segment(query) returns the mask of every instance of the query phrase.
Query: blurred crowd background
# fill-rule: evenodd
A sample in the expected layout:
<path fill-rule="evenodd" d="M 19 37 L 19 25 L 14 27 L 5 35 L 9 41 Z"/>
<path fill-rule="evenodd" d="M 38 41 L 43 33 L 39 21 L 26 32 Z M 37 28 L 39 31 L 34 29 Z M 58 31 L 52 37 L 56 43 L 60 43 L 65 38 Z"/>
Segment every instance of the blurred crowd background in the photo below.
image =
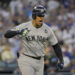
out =
<path fill-rule="evenodd" d="M 22 45 L 22 43 L 18 37 L 10 38 L 12 39 L 7 39 L 3 37 L 4 34 L 7 30 L 12 28 L 24 22 L 26 22 L 32 19 L 32 10 L 34 6 L 40 4 L 46 7 L 47 10 L 44 22 L 50 27 L 52 28 L 58 40 L 62 50 L 64 62 L 64 68 L 62 72 L 67 73 L 69 72 L 69 74 L 64 74 L 67 75 L 75 75 L 75 74 L 73 74 L 75 71 L 75 0 L 0 0 L 0 74 L 2 70 L 3 71 L 7 71 L 6 70 L 9 72 L 10 71 L 8 70 L 13 71 L 14 71 L 14 75 L 19 75 L 20 71 L 18 67 L 17 60 L 19 57 L 19 53 L 21 53 Z M 54 74 L 56 71 L 56 65 L 58 60 L 56 56 L 52 47 L 48 46 L 45 51 L 45 61 L 44 65 L 45 65 L 44 71 L 44 75 L 56 75 Z M 6 69 L 8 68 L 7 67 L 9 68 L 9 70 Z M 64 75 L 63 73 L 62 75 Z"/>

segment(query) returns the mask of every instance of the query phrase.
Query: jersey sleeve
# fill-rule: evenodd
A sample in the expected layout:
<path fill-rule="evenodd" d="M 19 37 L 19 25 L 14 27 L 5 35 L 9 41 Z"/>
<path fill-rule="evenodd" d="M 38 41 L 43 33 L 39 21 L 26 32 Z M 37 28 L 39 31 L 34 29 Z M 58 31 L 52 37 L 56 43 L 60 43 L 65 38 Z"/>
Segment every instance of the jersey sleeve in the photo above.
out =
<path fill-rule="evenodd" d="M 21 24 L 11 29 L 11 30 L 15 30 L 14 31 L 25 29 L 24 28 L 23 24 Z"/>
<path fill-rule="evenodd" d="M 58 43 L 58 41 L 54 33 L 50 27 L 49 29 L 49 43 L 50 45 L 54 45 Z"/>
<path fill-rule="evenodd" d="M 19 30 L 19 31 L 26 28 L 26 24 L 24 23 L 23 23 L 19 25 L 11 29 L 11 30 L 15 31 Z M 17 37 L 21 38 L 23 36 L 21 35 L 17 35 Z"/>

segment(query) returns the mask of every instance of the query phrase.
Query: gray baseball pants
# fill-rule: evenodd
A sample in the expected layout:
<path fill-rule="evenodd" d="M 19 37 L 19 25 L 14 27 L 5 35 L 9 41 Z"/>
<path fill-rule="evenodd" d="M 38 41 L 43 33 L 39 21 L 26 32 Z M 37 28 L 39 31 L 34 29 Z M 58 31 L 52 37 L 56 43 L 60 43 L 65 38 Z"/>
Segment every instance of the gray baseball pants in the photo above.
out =
<path fill-rule="evenodd" d="M 44 65 L 44 57 L 43 57 L 39 60 L 33 58 L 23 55 L 22 54 L 18 60 L 18 64 L 21 70 L 22 74 L 23 75 L 43 75 Z"/>

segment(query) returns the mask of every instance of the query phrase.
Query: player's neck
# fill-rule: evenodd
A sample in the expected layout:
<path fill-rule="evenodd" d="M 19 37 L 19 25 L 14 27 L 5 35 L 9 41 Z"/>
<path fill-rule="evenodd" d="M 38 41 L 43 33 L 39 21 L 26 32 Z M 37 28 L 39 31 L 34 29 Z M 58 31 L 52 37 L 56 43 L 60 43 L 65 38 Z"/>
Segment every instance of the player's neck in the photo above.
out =
<path fill-rule="evenodd" d="M 32 24 L 36 29 L 36 24 L 34 20 L 32 20 Z"/>

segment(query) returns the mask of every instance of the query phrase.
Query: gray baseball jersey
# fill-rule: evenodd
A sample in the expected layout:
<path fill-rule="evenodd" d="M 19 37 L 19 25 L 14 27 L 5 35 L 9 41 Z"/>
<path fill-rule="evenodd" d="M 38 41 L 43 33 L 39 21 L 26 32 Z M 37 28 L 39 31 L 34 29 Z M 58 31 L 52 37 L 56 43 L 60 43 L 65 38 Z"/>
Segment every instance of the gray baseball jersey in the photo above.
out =
<path fill-rule="evenodd" d="M 32 21 L 28 21 L 30 22 L 23 23 L 16 27 L 15 26 L 16 31 L 17 29 L 21 30 L 27 28 L 29 31 L 26 36 L 19 35 L 18 38 L 19 36 L 23 44 L 23 48 L 22 53 L 26 54 L 27 55 L 38 57 L 39 56 L 44 56 L 44 51 L 47 45 L 49 44 L 50 45 L 54 45 L 58 42 L 53 32 L 50 27 L 48 27 L 44 22 L 43 25 L 39 28 L 35 28 L 32 23 Z"/>

